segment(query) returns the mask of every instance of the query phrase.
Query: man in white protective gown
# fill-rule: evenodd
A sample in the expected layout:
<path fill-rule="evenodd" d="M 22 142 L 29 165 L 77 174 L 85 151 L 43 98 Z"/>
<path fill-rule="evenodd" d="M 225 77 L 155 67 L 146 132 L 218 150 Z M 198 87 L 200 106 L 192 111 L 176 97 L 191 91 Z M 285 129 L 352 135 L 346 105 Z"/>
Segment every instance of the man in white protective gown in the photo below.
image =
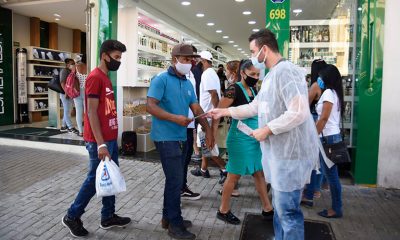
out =
<path fill-rule="evenodd" d="M 317 165 L 319 152 L 318 147 L 319 141 L 315 126 L 310 113 L 308 99 L 308 90 L 303 71 L 292 63 L 282 58 L 279 52 L 277 41 L 274 34 L 269 29 L 264 29 L 251 35 L 249 39 L 253 65 L 262 70 L 268 67 L 269 71 L 264 78 L 261 89 L 255 100 L 249 104 L 225 109 L 214 109 L 208 114 L 217 119 L 223 116 L 230 116 L 239 120 L 258 115 L 258 127 L 249 134 L 261 142 L 263 170 L 267 181 L 272 184 L 273 206 L 275 211 L 274 218 L 274 224 L 275 240 L 281 240 L 304 239 L 304 218 L 300 206 L 301 196 L 304 185 L 310 181 L 311 172 Z"/>

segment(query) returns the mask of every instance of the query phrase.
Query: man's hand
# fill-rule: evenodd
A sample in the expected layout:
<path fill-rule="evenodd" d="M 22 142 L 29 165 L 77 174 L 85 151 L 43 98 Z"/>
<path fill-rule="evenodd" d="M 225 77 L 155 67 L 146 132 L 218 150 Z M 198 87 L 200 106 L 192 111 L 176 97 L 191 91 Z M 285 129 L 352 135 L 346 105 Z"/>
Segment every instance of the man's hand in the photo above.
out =
<path fill-rule="evenodd" d="M 109 152 L 107 148 L 108 147 L 102 147 L 98 149 L 98 157 L 100 160 L 104 160 L 106 156 L 107 157 L 111 160 L 111 157 Z"/>
<path fill-rule="evenodd" d="M 252 132 L 250 136 L 254 137 L 257 141 L 263 141 L 270 135 L 272 135 L 272 131 L 270 130 L 268 126 L 265 126 L 265 127 L 257 129 Z"/>
<path fill-rule="evenodd" d="M 187 127 L 190 123 L 191 122 L 194 120 L 192 119 L 182 115 L 176 115 L 175 120 L 174 118 L 174 122 L 178 124 L 179 125 Z"/>
<path fill-rule="evenodd" d="M 213 149 L 213 148 L 215 144 L 215 140 L 213 134 L 213 130 L 212 132 L 211 128 L 208 128 L 208 129 L 205 134 L 206 134 L 206 144 L 207 146 L 210 150 Z"/>
<path fill-rule="evenodd" d="M 230 116 L 230 113 L 228 109 L 226 108 L 220 109 L 222 108 L 215 108 L 208 112 L 208 113 L 207 117 L 211 117 L 216 120 L 221 118 L 222 117 L 226 116 Z"/>

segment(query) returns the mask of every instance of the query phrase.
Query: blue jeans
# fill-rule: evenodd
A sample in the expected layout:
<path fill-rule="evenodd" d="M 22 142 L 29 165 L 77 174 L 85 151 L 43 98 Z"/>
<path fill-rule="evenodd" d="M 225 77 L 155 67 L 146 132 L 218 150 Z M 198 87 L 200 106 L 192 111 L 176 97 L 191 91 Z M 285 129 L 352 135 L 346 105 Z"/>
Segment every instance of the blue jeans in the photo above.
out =
<path fill-rule="evenodd" d="M 80 89 L 80 96 L 77 97 L 73 99 L 76 111 L 76 120 L 79 133 L 83 133 L 83 123 L 84 105 L 84 89 Z"/>
<path fill-rule="evenodd" d="M 187 143 L 186 141 L 187 147 L 186 155 L 185 159 L 183 173 L 184 178 L 182 188 L 183 191 L 187 186 L 187 178 L 188 166 L 191 160 L 191 157 L 193 153 L 193 141 L 194 143 L 193 133 L 194 129 L 192 128 L 187 128 Z"/>
<path fill-rule="evenodd" d="M 80 218 L 83 214 L 87 205 L 96 192 L 95 183 L 96 175 L 96 171 L 100 161 L 98 158 L 97 144 L 93 142 L 86 143 L 86 148 L 89 153 L 89 171 L 86 179 L 83 183 L 79 192 L 75 200 L 68 210 L 67 217 L 74 218 Z M 101 219 L 104 220 L 112 217 L 115 211 L 115 196 L 108 196 L 102 198 L 103 207 L 101 211 Z M 113 141 L 105 142 L 106 145 L 113 161 L 119 166 L 118 157 L 118 149 L 117 140 Z"/>
<path fill-rule="evenodd" d="M 323 174 L 326 178 L 329 184 L 330 188 L 332 204 L 332 208 L 335 212 L 337 214 L 342 214 L 342 189 L 338 173 L 338 168 L 336 164 L 330 168 L 328 168 L 328 167 L 322 158 L 322 155 L 320 155 L 320 159 L 322 172 Z M 326 142 L 329 144 L 337 143 L 343 140 L 340 134 L 336 134 L 336 135 L 325 136 Z"/>
<path fill-rule="evenodd" d="M 181 188 L 182 190 L 184 176 L 183 176 L 185 161 L 186 157 L 187 147 L 186 141 L 163 141 L 161 142 L 155 142 L 156 147 L 160 155 L 162 165 L 165 176 L 164 200 L 163 205 L 163 217 L 175 226 L 183 226 L 183 219 L 181 215 Z"/>
<path fill-rule="evenodd" d="M 303 214 L 301 210 L 300 204 L 301 198 L 301 190 L 297 190 L 290 192 L 284 192 L 278 191 L 272 188 L 272 194 L 273 196 L 272 201 L 274 209 L 274 217 L 273 221 L 274 225 L 275 240 L 304 240 L 304 219 Z"/>
<path fill-rule="evenodd" d="M 71 99 L 67 98 L 65 94 L 60 94 L 60 98 L 63 106 L 63 117 L 62 126 L 65 127 L 71 128 L 73 127 L 72 122 L 70 117 L 71 111 Z"/>

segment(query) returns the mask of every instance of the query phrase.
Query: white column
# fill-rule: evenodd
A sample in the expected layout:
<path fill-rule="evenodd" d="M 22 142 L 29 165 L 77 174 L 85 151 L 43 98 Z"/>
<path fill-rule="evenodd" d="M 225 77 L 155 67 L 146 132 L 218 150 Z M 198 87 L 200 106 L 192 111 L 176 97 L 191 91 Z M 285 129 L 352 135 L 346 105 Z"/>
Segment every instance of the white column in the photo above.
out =
<path fill-rule="evenodd" d="M 122 133 L 124 128 L 123 125 L 123 113 L 124 101 L 128 96 L 124 96 L 124 86 L 132 85 L 132 81 L 137 78 L 138 74 L 137 69 L 137 63 L 138 49 L 137 45 L 138 39 L 137 31 L 138 25 L 138 12 L 137 8 L 133 6 L 134 7 L 123 8 L 119 9 L 118 14 L 118 40 L 127 46 L 127 51 L 123 53 L 121 61 L 121 65 L 117 73 L 117 110 L 118 114 L 119 134 L 118 142 L 120 143 Z"/>
<path fill-rule="evenodd" d="M 400 94 L 399 70 L 400 62 L 400 31 L 396 30 L 400 23 L 400 15 L 398 11 L 400 8 L 400 0 L 386 0 L 385 4 L 384 41 L 383 68 L 383 81 L 382 92 L 381 113 L 380 136 L 379 150 L 378 169 L 378 185 L 382 187 L 391 188 L 400 188 L 400 106 Z"/>

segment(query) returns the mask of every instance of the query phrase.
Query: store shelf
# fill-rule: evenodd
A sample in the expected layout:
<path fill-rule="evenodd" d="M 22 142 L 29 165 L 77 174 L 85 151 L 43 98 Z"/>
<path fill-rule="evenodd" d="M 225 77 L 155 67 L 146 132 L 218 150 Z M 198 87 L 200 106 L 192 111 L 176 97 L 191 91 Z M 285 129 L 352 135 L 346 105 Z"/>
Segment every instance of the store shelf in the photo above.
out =
<path fill-rule="evenodd" d="M 139 27 L 138 28 L 138 33 L 139 35 L 142 34 L 156 39 L 162 41 L 169 43 L 167 44 L 171 44 L 173 45 L 177 44 L 177 43 L 169 39 L 157 34 L 150 31 L 146 29 Z"/>
<path fill-rule="evenodd" d="M 27 76 L 27 78 L 33 78 L 47 79 L 51 79 L 54 77 L 48 76 Z M 29 79 L 27 80 L 31 81 Z"/>
<path fill-rule="evenodd" d="M 28 93 L 28 95 L 31 95 L 35 96 L 40 95 L 47 95 L 48 94 L 47 90 L 46 92 L 38 93 Z"/>
<path fill-rule="evenodd" d="M 354 44 L 350 42 L 293 42 L 289 45 L 291 49 L 302 48 L 332 48 L 330 49 L 339 48 L 349 48 L 353 47 Z"/>
<path fill-rule="evenodd" d="M 138 69 L 140 70 L 147 71 L 160 72 L 164 70 L 165 70 L 165 69 L 152 66 L 150 66 L 142 64 L 138 64 Z"/>
<path fill-rule="evenodd" d="M 35 58 L 33 59 L 29 59 L 29 61 L 36 62 L 43 62 L 54 63 L 61 64 L 65 64 L 64 61 L 49 60 L 47 59 Z"/>
<path fill-rule="evenodd" d="M 29 112 L 37 112 L 48 111 L 48 108 L 44 109 L 32 110 L 29 110 Z"/>
<path fill-rule="evenodd" d="M 138 45 L 139 55 L 146 56 L 144 57 L 158 58 L 162 57 L 164 59 L 170 58 L 170 55 L 166 53 L 163 53 L 153 49 L 151 49 L 147 47 L 140 45 Z"/>
<path fill-rule="evenodd" d="M 27 58 L 28 61 L 33 61 L 46 62 L 51 63 L 64 64 L 64 60 L 67 58 L 71 58 L 71 53 L 70 53 L 63 51 L 38 47 L 33 46 L 30 46 L 26 47 L 27 51 L 28 51 Z"/>

